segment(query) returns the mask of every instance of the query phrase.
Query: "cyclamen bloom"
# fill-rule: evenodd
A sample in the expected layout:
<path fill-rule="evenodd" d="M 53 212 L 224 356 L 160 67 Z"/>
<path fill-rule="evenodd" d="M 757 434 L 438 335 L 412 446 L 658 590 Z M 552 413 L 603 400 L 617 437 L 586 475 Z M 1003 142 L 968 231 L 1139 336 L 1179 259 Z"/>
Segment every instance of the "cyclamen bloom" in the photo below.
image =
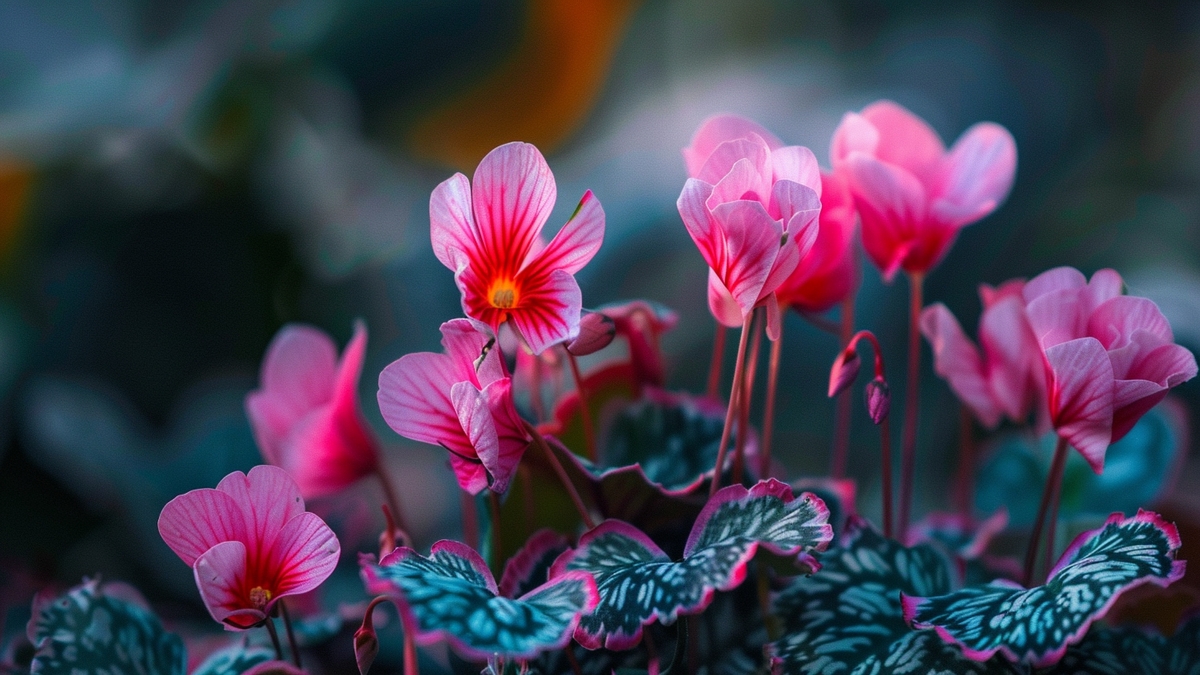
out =
<path fill-rule="evenodd" d="M 382 415 L 392 429 L 406 438 L 444 447 L 450 454 L 449 461 L 463 490 L 475 495 L 489 487 L 496 492 L 504 493 L 530 439 L 512 401 L 512 379 L 505 374 L 501 356 L 492 336 L 468 319 L 455 319 L 441 325 L 445 354 L 419 353 L 405 355 L 385 368 L 380 375 L 378 399 Z"/>
<path fill-rule="evenodd" d="M 1191 351 L 1175 343 L 1170 326 L 1155 303 L 1145 298 L 1122 295 L 1123 281 L 1118 273 L 1109 269 L 1100 270 L 1088 281 L 1081 272 L 1067 266 L 1047 271 L 1026 283 L 1022 292 L 1028 318 L 1044 359 L 1050 420 L 1060 437 L 1079 450 L 1098 474 L 1102 469 L 1107 445 L 1123 438 L 1145 412 L 1162 400 L 1169 389 L 1196 376 L 1197 364 Z"/>
<path fill-rule="evenodd" d="M 249 629 L 263 622 L 281 598 L 313 591 L 335 570 L 341 547 L 332 530 L 316 515 L 305 511 L 304 501 L 295 481 L 282 468 L 266 465 L 253 467 L 248 474 L 233 472 L 220 481 L 216 489 L 198 489 L 176 497 L 163 508 L 157 525 L 164 542 L 193 570 L 200 594 L 213 619 L 233 630 Z"/>
<path fill-rule="evenodd" d="M 463 313 L 488 325 L 496 333 L 503 322 L 509 321 L 536 355 L 554 344 L 573 339 L 578 333 L 582 303 L 581 292 L 574 276 L 598 251 L 604 235 L 604 213 L 598 200 L 587 190 L 571 218 L 548 245 L 543 242 L 540 235 L 556 199 L 556 184 L 546 161 L 535 146 L 525 143 L 509 143 L 492 150 L 478 165 L 471 183 L 459 172 L 436 187 L 430 201 L 431 237 L 435 256 L 453 272 L 462 296 Z"/>
<path fill-rule="evenodd" d="M 352 338 L 339 362 L 334 341 L 323 332 L 311 326 L 292 324 L 283 327 L 272 340 L 262 364 L 259 389 L 247 394 L 245 405 L 257 443 L 266 461 L 287 470 L 298 483 L 302 495 L 307 499 L 337 492 L 378 468 L 378 447 L 361 413 L 357 388 L 365 354 L 367 336 L 365 324 L 357 321 Z"/>
<path fill-rule="evenodd" d="M 889 281 L 900 268 L 909 273 L 925 273 L 941 260 L 961 229 L 993 212 L 1006 197 L 1012 185 L 1016 166 L 1016 144 L 1007 130 L 991 122 L 978 123 L 966 131 L 947 152 L 940 138 L 924 121 L 892 101 L 878 101 L 858 113 L 846 113 L 833 136 L 831 152 L 835 172 L 847 176 L 862 221 L 862 242 L 868 255 Z"/>
<path fill-rule="evenodd" d="M 822 172 L 821 210 L 818 222 L 818 231 L 812 247 L 802 258 L 791 275 L 775 291 L 780 305 L 804 312 L 824 312 L 842 301 L 854 291 L 857 275 L 853 242 L 856 219 L 853 197 L 844 176 Z"/>
<path fill-rule="evenodd" d="M 923 309 L 919 327 L 933 349 L 935 372 L 946 380 L 959 398 L 985 427 L 996 428 L 1003 416 L 1022 424 L 1043 398 L 1044 374 L 1038 343 L 1028 323 L 1022 294 L 1024 280 L 1010 280 L 995 289 L 981 284 L 980 295 L 984 309 L 979 324 L 980 349 L 967 338 L 957 320 L 945 305 L 937 303 Z"/>
<path fill-rule="evenodd" d="M 706 119 L 683 152 L 690 176 L 676 204 L 687 229 L 709 267 L 709 305 L 716 319 L 726 325 L 741 325 L 757 306 L 766 305 L 769 337 L 778 339 L 781 323 L 774 292 L 795 269 L 817 236 L 817 220 L 821 206 L 821 178 L 815 157 L 809 149 L 798 146 L 784 146 L 780 140 L 754 122 L 728 114 Z"/>

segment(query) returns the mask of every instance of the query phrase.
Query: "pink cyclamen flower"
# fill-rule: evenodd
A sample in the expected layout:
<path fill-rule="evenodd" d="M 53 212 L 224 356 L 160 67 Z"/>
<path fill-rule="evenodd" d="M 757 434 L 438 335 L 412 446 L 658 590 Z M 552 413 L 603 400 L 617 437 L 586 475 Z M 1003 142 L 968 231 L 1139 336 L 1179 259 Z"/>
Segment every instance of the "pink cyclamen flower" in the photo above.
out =
<path fill-rule="evenodd" d="M 716 319 L 725 325 L 741 325 L 757 305 L 767 306 L 769 337 L 779 337 L 780 317 L 774 292 L 793 271 L 816 239 L 822 187 L 819 168 L 811 151 L 801 146 L 784 146 L 778 138 L 755 123 L 737 116 L 723 115 L 710 118 L 702 124 L 683 153 L 689 176 L 676 205 L 689 233 L 709 267 L 709 305 Z"/>
<path fill-rule="evenodd" d="M 164 542 L 187 564 L 193 567 L 199 592 L 212 617 L 232 631 L 251 628 L 263 622 L 281 598 L 312 591 L 331 575 L 339 559 L 340 545 L 333 531 L 316 515 L 307 511 L 297 484 L 286 471 L 276 466 L 264 465 L 253 467 L 248 474 L 233 472 L 220 481 L 216 489 L 196 489 L 175 498 L 162 509 L 157 525 Z"/>
<path fill-rule="evenodd" d="M 569 221 L 547 245 L 540 236 L 556 199 L 556 183 L 544 158 L 533 144 L 514 142 L 493 149 L 478 165 L 472 182 L 459 172 L 436 187 L 430 197 L 431 241 L 438 260 L 455 272 L 455 280 L 462 293 L 463 313 L 490 326 L 494 333 L 505 320 L 510 322 L 536 355 L 552 345 L 577 337 L 582 304 L 581 292 L 574 276 L 598 251 L 604 235 L 604 213 L 598 200 L 587 190 Z"/>
<path fill-rule="evenodd" d="M 822 173 L 821 211 L 818 222 L 818 231 L 812 247 L 799 262 L 794 271 L 775 292 L 780 305 L 804 312 L 824 312 L 842 301 L 855 290 L 857 272 L 853 244 L 856 216 L 853 198 L 846 180 L 841 174 Z"/>
<path fill-rule="evenodd" d="M 500 352 L 487 328 L 467 319 L 455 319 L 441 325 L 445 354 L 425 353 L 408 354 L 387 366 L 380 374 L 378 399 L 381 413 L 392 429 L 406 438 L 444 447 L 450 454 L 449 461 L 463 490 L 475 495 L 489 486 L 494 492 L 504 492 L 530 439 L 512 401 L 512 380 L 504 372 Z"/>
<path fill-rule="evenodd" d="M 1067 266 L 1046 271 L 1028 282 L 1022 291 L 1029 323 L 1038 342 L 1044 363 L 1050 420 L 1060 437 L 1079 450 L 1098 474 L 1102 469 L 1107 445 L 1123 438 L 1145 412 L 1162 400 L 1169 389 L 1197 375 L 1197 361 L 1189 350 L 1175 343 L 1171 328 L 1155 303 L 1145 298 L 1122 295 L 1123 281 L 1118 273 L 1109 269 L 1100 270 L 1088 281 L 1081 272 Z"/>
<path fill-rule="evenodd" d="M 892 101 L 879 101 L 868 106 L 860 113 L 846 113 L 833 136 L 831 151 L 834 171 L 847 176 L 862 223 L 862 239 L 865 250 L 889 281 L 900 268 L 909 273 L 925 273 L 939 262 L 962 228 L 992 213 L 1006 197 L 1012 185 L 1016 166 L 1015 140 L 1004 127 L 988 122 L 975 124 L 962 135 L 948 152 L 937 134 L 921 119 Z"/>
<path fill-rule="evenodd" d="M 247 394 L 245 405 L 257 443 L 266 461 L 287 470 L 296 480 L 304 497 L 309 499 L 337 492 L 378 468 L 378 451 L 376 443 L 361 412 L 357 387 L 364 360 L 367 336 L 365 324 L 356 322 L 353 336 L 339 362 L 334 341 L 322 331 L 308 325 L 291 324 L 284 326 L 272 340 L 261 367 L 260 388 Z"/>
<path fill-rule="evenodd" d="M 933 350 L 935 371 L 946 380 L 959 398 L 985 427 L 996 428 L 1004 415 L 1016 423 L 1024 423 L 1041 399 L 1044 388 L 1044 372 L 1037 340 L 1028 324 L 1022 292 L 1025 281 L 1017 279 L 1006 282 L 996 289 L 981 284 L 979 291 L 984 309 L 979 322 L 979 339 L 982 350 L 968 339 L 958 321 L 944 304 L 936 303 L 924 309 L 920 317 L 920 328 Z"/>

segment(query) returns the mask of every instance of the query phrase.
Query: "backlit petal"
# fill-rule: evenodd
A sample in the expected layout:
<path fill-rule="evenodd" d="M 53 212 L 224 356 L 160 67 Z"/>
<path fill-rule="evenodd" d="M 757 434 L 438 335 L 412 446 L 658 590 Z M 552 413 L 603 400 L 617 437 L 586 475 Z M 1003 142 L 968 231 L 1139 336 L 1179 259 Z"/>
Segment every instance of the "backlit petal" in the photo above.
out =
<path fill-rule="evenodd" d="M 580 316 L 582 309 L 582 296 L 577 282 L 567 271 L 556 270 L 541 278 L 526 280 L 522 288 L 522 295 L 519 306 L 510 311 L 510 321 L 525 340 L 535 355 L 554 345 L 572 339 L 578 334 Z"/>
<path fill-rule="evenodd" d="M 749 314 L 764 292 L 764 284 L 769 276 L 779 251 L 783 230 L 781 225 L 769 216 L 763 205 L 755 201 L 739 201 L 722 204 L 712 211 L 725 236 L 725 247 L 714 269 L 745 315 Z"/>
<path fill-rule="evenodd" d="M 261 387 L 247 396 L 246 408 L 256 440 L 265 458 L 274 463 L 280 461 L 280 446 L 296 422 L 314 408 L 330 400 L 337 360 L 336 346 L 328 335 L 312 326 L 297 324 L 289 324 L 282 328 L 271 341 L 261 366 L 260 379 Z"/>
<path fill-rule="evenodd" d="M 840 172 L 841 168 L 853 153 L 860 153 L 873 156 L 879 143 L 879 130 L 860 114 L 848 111 L 843 117 L 833 135 L 830 151 L 832 164 L 836 171 Z"/>
<path fill-rule="evenodd" d="M 515 273 L 538 237 L 549 216 L 556 197 L 556 185 L 549 167 L 538 149 L 529 143 L 514 142 L 497 147 L 486 155 L 476 169 L 472 183 L 472 201 L 475 221 L 480 233 L 481 255 L 485 257 L 491 270 L 498 273 Z"/>
<path fill-rule="evenodd" d="M 488 405 L 486 396 L 469 382 L 458 382 L 451 389 L 450 396 L 459 421 L 478 457 L 490 475 L 495 476 L 499 451 L 499 443 L 494 423 Z"/>
<path fill-rule="evenodd" d="M 974 125 L 961 136 L 941 163 L 938 189 L 931 196 L 934 200 L 931 209 L 932 216 L 941 222 L 955 226 L 970 224 L 989 214 L 1007 197 L 1014 179 L 1017 158 L 1015 142 L 1009 132 L 1000 125 L 985 122 Z"/>
<path fill-rule="evenodd" d="M 1080 338 L 1045 348 L 1045 356 L 1050 374 L 1050 404 L 1052 420 L 1058 434 L 1079 451 L 1098 474 L 1103 468 L 1105 451 L 1111 441 L 1114 404 L 1114 383 L 1111 365 L 1102 345 L 1093 338 Z"/>
<path fill-rule="evenodd" d="M 891 101 L 883 100 L 874 103 L 863 109 L 862 116 L 878 130 L 879 141 L 873 153 L 879 160 L 905 169 L 926 185 L 931 185 L 945 150 L 940 138 L 926 122 L 903 107 Z"/>
<path fill-rule="evenodd" d="M 818 162 L 813 153 L 809 148 L 801 146 L 787 146 L 772 150 L 771 159 L 774 181 L 787 180 L 806 186 L 814 190 L 820 199 L 822 191 L 822 185 L 821 174 Z"/>
<path fill-rule="evenodd" d="M 712 216 L 706 203 L 713 191 L 713 185 L 694 179 L 688 179 L 677 201 L 677 207 L 686 229 L 699 250 L 706 263 L 712 268 L 719 264 L 719 255 L 724 246 L 724 238 L 719 226 Z"/>
<path fill-rule="evenodd" d="M 204 488 L 190 491 L 173 499 L 165 505 L 158 519 L 158 530 L 168 547 L 190 566 L 207 550 L 219 543 L 232 540 L 249 541 L 249 531 L 245 524 L 241 508 L 229 494 L 219 490 Z"/>
<path fill-rule="evenodd" d="M 739 327 L 743 324 L 744 316 L 741 309 L 714 271 L 710 267 L 708 277 L 707 296 L 710 310 L 716 320 L 723 325 L 730 328 Z"/>
<path fill-rule="evenodd" d="M 473 458 L 474 452 L 459 422 L 450 398 L 450 389 L 456 382 L 460 382 L 459 367 L 445 354 L 415 353 L 406 355 L 384 368 L 379 377 L 378 402 L 382 416 L 392 429 L 405 438 L 435 445 L 443 445 L 453 452 Z"/>
<path fill-rule="evenodd" d="M 294 479 L 282 468 L 270 465 L 257 465 L 246 474 L 239 472 L 230 473 L 218 483 L 217 489 L 230 495 L 242 510 L 248 538 L 245 542 L 252 551 L 257 545 L 267 550 L 274 545 L 275 538 L 287 521 L 305 511 L 305 504 Z"/>
<path fill-rule="evenodd" d="M 547 246 L 527 266 L 526 274 L 535 275 L 558 269 L 574 274 L 584 267 L 598 251 L 602 243 L 605 229 L 605 214 L 598 200 L 590 190 L 584 194 L 573 215 Z"/>
<path fill-rule="evenodd" d="M 195 579 L 202 599 L 212 618 L 232 629 L 246 629 L 258 624 L 266 617 L 265 613 L 249 605 L 247 597 L 247 548 L 241 541 L 227 541 L 213 546 L 197 559 L 193 567 Z"/>
<path fill-rule="evenodd" d="M 477 256 L 480 244 L 478 232 L 472 212 L 471 187 L 466 176 L 460 173 L 456 173 L 436 187 L 431 194 L 430 203 L 431 241 L 435 256 L 447 268 L 456 271 L 471 258 Z"/>
<path fill-rule="evenodd" d="M 990 395 L 989 387 L 983 372 L 983 363 L 979 350 L 966 336 L 957 320 L 946 306 L 941 303 L 936 303 L 922 310 L 920 317 L 920 330 L 932 347 L 935 372 L 946 380 L 960 400 L 971 409 L 985 427 L 992 428 L 999 424 L 1001 412 Z"/>
<path fill-rule="evenodd" d="M 924 224 L 926 213 L 926 196 L 924 188 L 918 180 L 906 170 L 886 164 L 863 154 L 852 154 L 845 164 L 845 173 L 855 197 L 855 203 L 861 217 L 863 246 L 868 254 L 887 279 L 892 277 L 918 242 L 920 226 Z"/>
<path fill-rule="evenodd" d="M 330 576 L 336 567 L 341 551 L 337 537 L 325 522 L 315 514 L 306 512 L 298 515 L 287 522 L 280 532 L 275 546 L 270 552 L 272 567 L 277 573 L 277 585 L 273 590 L 275 598 L 305 593 L 316 588 Z"/>
<path fill-rule="evenodd" d="M 770 149 L 764 139 L 756 134 L 752 134 L 746 137 L 721 143 L 712 152 L 696 176 L 698 180 L 715 185 L 732 170 L 735 163 L 745 159 L 768 186 L 772 175 Z"/>
<path fill-rule="evenodd" d="M 783 143 L 770 132 L 757 123 L 740 116 L 729 114 L 719 114 L 706 119 L 695 132 L 688 147 L 682 149 L 688 177 L 697 177 L 705 162 L 715 149 L 723 142 L 747 137 L 751 134 L 756 134 L 764 140 L 771 150 L 782 147 Z"/>

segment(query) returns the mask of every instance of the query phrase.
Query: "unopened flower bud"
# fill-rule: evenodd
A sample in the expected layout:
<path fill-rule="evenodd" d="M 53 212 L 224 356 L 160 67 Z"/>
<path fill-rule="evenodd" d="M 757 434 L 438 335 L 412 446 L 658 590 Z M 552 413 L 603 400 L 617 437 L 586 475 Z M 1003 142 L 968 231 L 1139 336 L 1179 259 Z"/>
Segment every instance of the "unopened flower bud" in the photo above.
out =
<path fill-rule="evenodd" d="M 890 409 L 890 390 L 886 381 L 881 376 L 877 376 L 867 384 L 865 389 L 867 409 L 872 420 L 876 425 L 881 424 L 886 418 Z"/>
<path fill-rule="evenodd" d="M 363 625 L 354 633 L 354 644 L 355 656 L 360 675 L 366 675 L 374 661 L 379 650 L 379 644 L 377 636 L 368 616 Z"/>
<path fill-rule="evenodd" d="M 584 311 L 580 319 L 579 332 L 575 339 L 567 343 L 566 348 L 569 353 L 575 356 L 584 356 L 594 353 L 607 346 L 612 342 L 616 334 L 616 324 L 611 318 L 599 312 Z"/>
<path fill-rule="evenodd" d="M 858 374 L 860 366 L 860 360 L 856 350 L 851 348 L 842 351 L 834 363 L 830 375 L 828 395 L 831 399 L 852 384 Z"/>

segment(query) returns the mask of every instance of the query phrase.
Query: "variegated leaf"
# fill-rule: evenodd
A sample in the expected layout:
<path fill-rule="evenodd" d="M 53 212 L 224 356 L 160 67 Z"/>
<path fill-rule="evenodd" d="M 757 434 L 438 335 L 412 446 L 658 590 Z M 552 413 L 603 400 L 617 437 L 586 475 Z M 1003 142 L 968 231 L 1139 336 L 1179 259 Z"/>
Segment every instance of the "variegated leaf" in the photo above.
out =
<path fill-rule="evenodd" d="M 562 535 L 550 529 L 543 529 L 534 533 L 525 544 L 505 565 L 498 587 L 500 595 L 507 597 L 517 597 L 546 582 L 548 578 L 550 568 L 556 558 L 570 548 L 568 540 Z"/>
<path fill-rule="evenodd" d="M 1043 675 L 1075 675 L 1082 673 L 1093 675 L 1200 675 L 1200 616 L 1195 616 L 1181 626 L 1170 639 L 1150 630 L 1131 627 L 1093 627 L 1081 642 L 1068 648 L 1062 660 Z"/>
<path fill-rule="evenodd" d="M 54 600 L 36 604 L 32 625 L 32 638 L 37 651 L 32 662 L 31 673 L 152 673 L 160 675 L 184 675 L 186 663 L 184 645 L 179 637 L 168 632 L 132 588 L 121 584 L 100 585 L 98 581 L 92 580 L 79 585 Z"/>
<path fill-rule="evenodd" d="M 275 660 L 276 656 L 274 650 L 262 645 L 251 645 L 243 642 L 220 649 L 208 656 L 190 675 L 240 675 L 257 666 Z"/>
<path fill-rule="evenodd" d="M 591 611 L 597 601 L 596 586 L 590 574 L 579 572 L 559 576 L 515 599 L 499 596 L 496 583 L 481 557 L 472 549 L 458 542 L 444 540 L 435 543 L 428 558 L 407 547 L 397 548 L 377 564 L 367 555 L 361 561 L 364 579 L 369 593 L 388 595 L 398 606 L 406 628 L 419 643 L 426 644 L 446 639 L 465 657 L 483 659 L 495 655 L 517 658 L 530 658 L 545 650 L 562 648 L 567 642 L 581 615 Z"/>
<path fill-rule="evenodd" d="M 1163 587 L 1182 577 L 1184 564 L 1173 559 L 1180 543 L 1175 527 L 1149 512 L 1142 511 L 1130 519 L 1114 513 L 1102 528 L 1082 535 L 1067 549 L 1044 585 L 1026 589 L 1017 584 L 1002 580 L 931 597 L 919 592 L 904 599 L 905 617 L 915 628 L 934 628 L 946 641 L 959 645 L 971 659 L 984 660 L 999 652 L 1010 661 L 1041 667 L 1056 664 L 1070 644 L 1080 641 L 1094 620 L 1100 619 L 1123 592 L 1149 582 Z"/>
<path fill-rule="evenodd" d="M 760 547 L 775 553 L 797 558 L 815 568 L 810 552 L 823 550 L 833 536 L 826 507 L 820 500 L 807 493 L 794 500 L 790 488 L 774 479 L 761 482 L 749 490 L 737 485 L 722 489 L 708 502 L 694 524 L 680 562 L 673 561 L 650 538 L 632 526 L 620 521 L 607 521 L 583 536 L 577 549 L 564 554 L 553 564 L 552 577 L 581 570 L 594 574 L 601 599 L 595 612 L 581 620 L 574 638 L 588 648 L 629 649 L 641 641 L 643 626 L 654 621 L 669 625 L 681 614 L 697 613 L 707 607 L 716 591 L 733 589 L 746 578 L 746 566 Z"/>

